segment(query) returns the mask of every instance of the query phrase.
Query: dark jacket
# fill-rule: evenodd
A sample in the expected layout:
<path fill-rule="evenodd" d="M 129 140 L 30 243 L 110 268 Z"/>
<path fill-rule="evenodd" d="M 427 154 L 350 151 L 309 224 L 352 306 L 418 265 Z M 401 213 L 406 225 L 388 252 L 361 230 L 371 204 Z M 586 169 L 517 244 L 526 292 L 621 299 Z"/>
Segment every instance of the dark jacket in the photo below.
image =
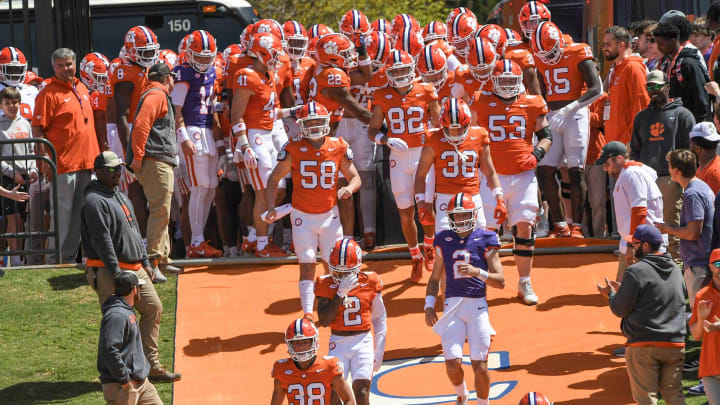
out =
<path fill-rule="evenodd" d="M 680 270 L 670 256 L 666 255 L 646 255 L 636 263 L 628 267 L 623 276 L 622 282 L 617 292 L 609 294 L 609 304 L 612 311 L 617 317 L 622 317 L 621 326 L 622 332 L 627 339 L 627 343 L 644 342 L 684 342 L 686 331 L 685 298 L 686 294 L 682 275 Z"/>
<path fill-rule="evenodd" d="M 141 263 L 145 266 L 149 266 L 147 254 L 142 242 L 142 238 L 132 205 L 127 196 L 116 189 L 111 189 L 95 180 L 89 183 L 85 190 L 86 200 L 81 212 L 81 236 L 83 251 L 87 259 L 100 259 L 112 274 L 120 271 L 119 262 L 131 264 Z"/>
<path fill-rule="evenodd" d="M 701 60 L 701 56 L 695 47 L 683 47 L 680 52 L 675 62 L 674 66 L 670 66 L 670 72 L 668 76 L 670 80 L 670 92 L 669 94 L 671 98 L 681 98 L 685 107 L 692 112 L 696 122 L 712 121 L 709 94 L 704 90 L 704 85 L 710 80 L 708 73 Z"/>
<path fill-rule="evenodd" d="M 695 120 L 691 112 L 683 106 L 683 102 L 679 99 L 674 99 L 660 109 L 652 105 L 641 111 L 635 116 L 630 144 L 630 159 L 641 162 L 655 170 L 658 176 L 669 176 L 668 164 L 665 158 L 668 151 L 689 148 L 689 132 L 695 124 Z"/>
<path fill-rule="evenodd" d="M 100 329 L 97 368 L 100 373 L 100 383 L 117 383 L 124 384 L 131 379 L 135 381 L 143 381 L 148 375 L 150 371 L 150 366 L 143 352 L 139 326 L 133 309 L 121 296 L 111 295 L 102 306 L 103 316 Z"/>
<path fill-rule="evenodd" d="M 129 166 L 134 159 L 150 158 L 167 163 L 173 166 L 178 166 L 178 156 L 175 127 L 175 115 L 173 105 L 166 88 L 159 82 L 149 81 L 139 101 L 134 119 L 126 156 L 126 161 Z"/>

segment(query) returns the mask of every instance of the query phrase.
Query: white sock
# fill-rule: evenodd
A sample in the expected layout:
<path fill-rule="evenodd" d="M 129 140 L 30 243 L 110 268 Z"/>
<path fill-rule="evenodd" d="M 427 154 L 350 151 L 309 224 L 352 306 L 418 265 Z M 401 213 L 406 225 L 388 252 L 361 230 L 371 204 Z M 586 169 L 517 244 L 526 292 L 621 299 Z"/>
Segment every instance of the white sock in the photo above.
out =
<path fill-rule="evenodd" d="M 523 282 L 530 281 L 530 277 L 528 276 L 526 277 L 521 277 L 519 278 L 519 282 Z"/>
<path fill-rule="evenodd" d="M 477 401 L 477 405 L 489 405 L 489 399 L 482 399 L 478 398 Z"/>
<path fill-rule="evenodd" d="M 257 237 L 256 230 L 254 226 L 248 226 L 248 233 L 247 240 L 252 243 L 257 241 Z"/>
<path fill-rule="evenodd" d="M 454 388 L 458 396 L 464 396 L 466 399 L 468 394 L 469 393 L 466 387 L 466 384 L 464 380 L 461 385 L 454 386 Z"/>
<path fill-rule="evenodd" d="M 314 292 L 314 282 L 309 280 L 299 280 L 299 289 L 302 309 L 304 313 L 312 313 L 315 295 Z"/>
<path fill-rule="evenodd" d="M 264 249 L 268 244 L 268 237 L 266 236 L 258 236 L 257 239 L 257 250 L 260 251 Z"/>
<path fill-rule="evenodd" d="M 191 245 L 195 247 L 199 246 L 203 241 L 204 243 L 204 235 L 193 235 L 191 241 Z"/>

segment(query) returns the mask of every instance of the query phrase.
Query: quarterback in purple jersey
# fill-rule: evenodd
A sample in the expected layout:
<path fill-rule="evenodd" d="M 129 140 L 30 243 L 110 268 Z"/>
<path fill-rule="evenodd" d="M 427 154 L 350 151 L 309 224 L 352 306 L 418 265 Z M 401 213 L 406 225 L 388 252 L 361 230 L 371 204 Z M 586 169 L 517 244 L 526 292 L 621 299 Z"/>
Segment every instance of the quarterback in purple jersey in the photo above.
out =
<path fill-rule="evenodd" d="M 186 61 L 173 69 L 175 76 L 175 85 L 171 95 L 172 101 L 175 107 L 178 143 L 182 150 L 181 156 L 187 173 L 181 173 L 190 187 L 190 196 L 187 209 L 192 236 L 191 243 L 187 252 L 188 257 L 213 257 L 222 256 L 222 251 L 214 248 L 204 239 L 204 231 L 208 215 L 218 184 L 218 159 L 225 153 L 219 153 L 218 148 L 224 149 L 223 139 L 215 139 L 213 128 L 216 127 L 217 118 L 214 112 L 214 85 L 216 77 L 214 62 L 217 51 L 215 40 L 210 33 L 198 29 L 185 38 Z"/>
<path fill-rule="evenodd" d="M 446 372 L 458 395 L 457 404 L 467 404 L 469 393 L 466 387 L 462 366 L 464 341 L 468 340 L 478 405 L 488 404 L 490 382 L 487 361 L 491 338 L 494 332 L 489 320 L 488 305 L 486 298 L 487 285 L 503 289 L 505 282 L 502 266 L 498 254 L 500 246 L 497 236 L 494 232 L 474 228 L 479 209 L 475 205 L 470 194 L 458 193 L 448 203 L 447 212 L 451 230 L 443 230 L 435 235 L 436 260 L 441 264 L 435 266 L 428 283 L 425 304 L 425 317 L 427 325 L 433 327 L 434 331 L 440 335 L 445 359 Z M 446 286 L 444 308 L 444 315 L 438 320 L 434 306 L 444 271 L 446 279 Z"/>

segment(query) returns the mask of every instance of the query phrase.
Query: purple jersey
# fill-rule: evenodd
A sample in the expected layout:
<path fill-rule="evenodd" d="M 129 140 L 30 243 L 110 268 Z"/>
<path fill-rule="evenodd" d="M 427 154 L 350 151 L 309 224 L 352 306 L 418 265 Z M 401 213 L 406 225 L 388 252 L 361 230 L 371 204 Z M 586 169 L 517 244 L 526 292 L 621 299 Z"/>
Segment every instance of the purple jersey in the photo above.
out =
<path fill-rule="evenodd" d="M 184 82 L 189 86 L 182 109 L 182 114 L 184 122 L 186 126 L 194 126 L 204 128 L 211 128 L 213 124 L 213 119 L 212 117 L 215 97 L 214 92 L 214 86 L 216 75 L 214 67 L 211 67 L 206 73 L 199 73 L 186 63 L 177 66 L 173 69 L 176 83 Z"/>
<path fill-rule="evenodd" d="M 486 296 L 486 286 L 485 282 L 476 277 L 461 275 L 457 272 L 457 266 L 464 263 L 468 263 L 473 266 L 488 271 L 488 266 L 485 255 L 487 250 L 501 247 L 495 232 L 480 229 L 476 229 L 466 237 L 461 237 L 453 231 L 444 230 L 436 234 L 434 244 L 441 251 L 446 274 L 446 298 L 457 297 L 481 298 Z"/>

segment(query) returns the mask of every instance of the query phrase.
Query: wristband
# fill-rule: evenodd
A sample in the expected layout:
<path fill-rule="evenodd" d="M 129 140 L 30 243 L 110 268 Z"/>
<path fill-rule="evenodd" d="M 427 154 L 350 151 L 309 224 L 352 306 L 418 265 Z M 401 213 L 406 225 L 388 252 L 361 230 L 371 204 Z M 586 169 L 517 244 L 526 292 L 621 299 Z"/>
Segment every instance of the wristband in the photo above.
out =
<path fill-rule="evenodd" d="M 215 141 L 215 146 L 218 147 L 226 147 L 227 145 L 224 139 L 220 139 Z"/>
<path fill-rule="evenodd" d="M 232 126 L 232 130 L 233 134 L 237 134 L 242 132 L 246 132 L 247 126 L 246 128 L 246 124 L 243 121 Z"/>
<path fill-rule="evenodd" d="M 371 64 L 371 60 L 368 58 L 364 59 L 360 59 L 358 62 L 358 65 L 361 66 L 367 66 Z"/>
<path fill-rule="evenodd" d="M 493 197 L 497 199 L 499 195 L 502 199 L 503 194 L 503 190 L 501 187 L 497 187 L 493 189 L 492 192 Z"/>
<path fill-rule="evenodd" d="M 425 304 L 424 309 L 431 308 L 435 309 L 434 308 L 436 302 L 436 298 L 437 297 L 428 295 L 425 299 Z"/>
<path fill-rule="evenodd" d="M 188 134 L 187 131 L 186 127 L 179 127 L 176 132 L 177 138 L 178 138 L 178 142 L 181 143 L 190 139 Z"/>
<path fill-rule="evenodd" d="M 385 135 L 381 133 L 378 133 L 375 137 L 375 143 L 379 145 L 382 145 L 382 139 Z"/>
<path fill-rule="evenodd" d="M 488 279 L 489 275 L 490 274 L 486 271 L 482 269 L 478 269 L 479 273 L 477 277 L 478 278 L 483 281 L 485 281 Z"/>
<path fill-rule="evenodd" d="M 415 198 L 414 196 L 416 203 L 426 200 L 425 199 L 425 194 L 423 193 L 422 193 L 415 194 Z"/>

